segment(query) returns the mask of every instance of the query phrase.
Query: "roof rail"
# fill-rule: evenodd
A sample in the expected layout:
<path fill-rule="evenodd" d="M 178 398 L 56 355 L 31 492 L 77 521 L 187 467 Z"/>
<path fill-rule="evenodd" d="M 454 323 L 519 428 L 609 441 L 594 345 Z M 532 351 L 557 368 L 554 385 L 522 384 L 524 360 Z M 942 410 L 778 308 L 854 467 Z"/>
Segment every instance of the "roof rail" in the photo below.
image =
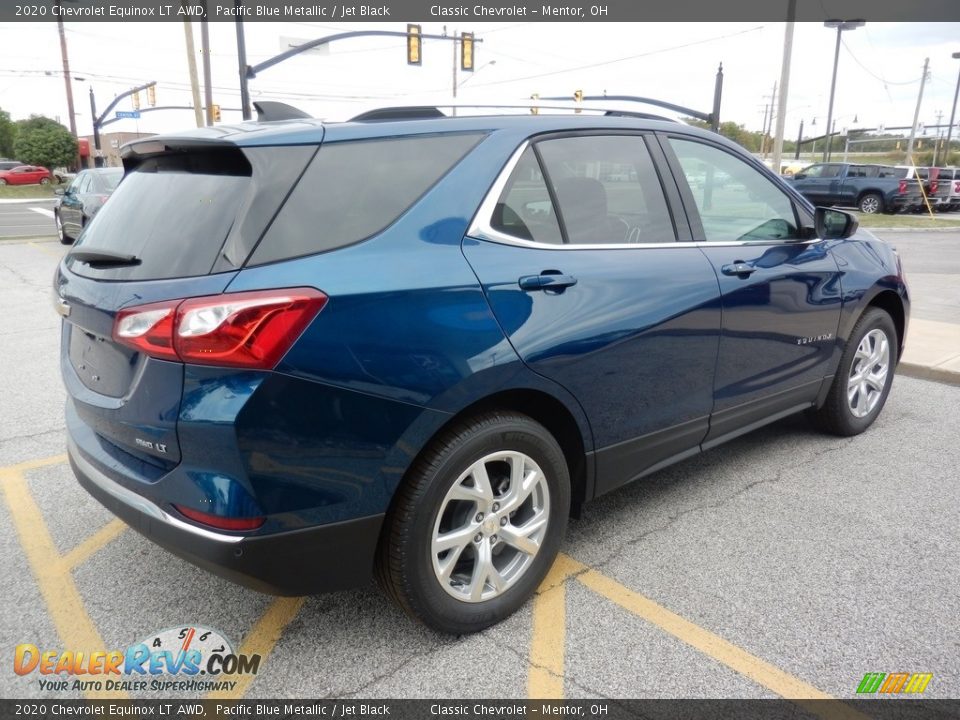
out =
<path fill-rule="evenodd" d="M 260 122 L 295 119 L 309 118 L 313 117 L 301 110 L 285 103 L 273 101 L 257 101 L 252 104 L 257 112 L 257 120 Z"/>
<path fill-rule="evenodd" d="M 349 119 L 353 122 L 362 122 L 409 119 L 428 119 L 446 117 L 437 107 L 429 106 L 398 106 L 371 110 Z"/>
<path fill-rule="evenodd" d="M 467 103 L 441 104 L 437 106 L 400 106 L 376 109 L 365 112 L 350 119 L 351 122 L 444 118 L 449 117 L 438 108 L 475 109 L 484 109 L 501 110 L 505 109 L 528 110 L 535 108 L 541 110 L 583 111 L 601 114 L 612 117 L 629 117 L 673 122 L 677 122 L 676 118 L 649 113 L 612 109 L 605 107 L 581 106 L 554 104 L 544 104 L 538 100 L 524 103 L 510 104 L 501 103 L 491 104 L 471 104 Z"/>
<path fill-rule="evenodd" d="M 629 95 L 600 95 L 598 96 L 583 96 L 581 100 L 591 102 L 604 101 L 629 102 L 656 106 L 686 114 L 694 118 L 708 122 L 712 122 L 713 118 L 712 113 L 707 113 L 684 106 L 656 99 Z M 568 100 L 568 97 L 556 96 L 541 98 L 548 101 Z"/>

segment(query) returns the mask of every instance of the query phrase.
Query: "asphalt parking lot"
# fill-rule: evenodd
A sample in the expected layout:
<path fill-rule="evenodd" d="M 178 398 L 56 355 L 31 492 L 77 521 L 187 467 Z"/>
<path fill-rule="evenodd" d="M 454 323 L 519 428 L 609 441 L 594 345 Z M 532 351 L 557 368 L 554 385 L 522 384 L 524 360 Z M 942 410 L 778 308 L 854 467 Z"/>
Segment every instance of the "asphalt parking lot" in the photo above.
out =
<path fill-rule="evenodd" d="M 58 373 L 59 318 L 50 308 L 50 278 L 63 248 L 49 238 L 0 241 L 0 367 L 0 574 L 5 586 L 0 613 L 0 697 L 68 697 L 84 693 L 53 693 L 10 671 L 14 646 L 29 642 L 43 649 L 120 649 L 166 628 L 199 627 L 219 629 L 239 649 L 264 656 L 259 675 L 244 677 L 224 697 L 552 697 L 583 698 L 653 697 L 852 697 L 867 672 L 933 673 L 924 697 L 960 697 L 960 576 L 960 442 L 960 388 L 898 376 L 886 409 L 872 430 L 853 439 L 817 435 L 799 418 L 787 419 L 587 505 L 583 519 L 572 521 L 562 556 L 536 599 L 507 621 L 479 635 L 462 638 L 441 637 L 410 622 L 373 588 L 309 598 L 271 598 L 212 577 L 151 544 L 119 522 L 77 486 L 64 458 L 63 392 Z"/>

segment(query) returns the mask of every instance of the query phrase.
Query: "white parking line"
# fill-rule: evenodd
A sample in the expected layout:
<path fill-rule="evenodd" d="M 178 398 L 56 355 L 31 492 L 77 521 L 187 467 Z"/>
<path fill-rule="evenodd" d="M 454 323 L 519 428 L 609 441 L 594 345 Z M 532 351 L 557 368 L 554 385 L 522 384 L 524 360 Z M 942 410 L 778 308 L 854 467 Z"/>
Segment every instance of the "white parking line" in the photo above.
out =
<path fill-rule="evenodd" d="M 33 208 L 28 208 L 33 211 L 41 214 L 53 220 L 54 215 L 54 211 L 44 208 L 31 207 Z"/>

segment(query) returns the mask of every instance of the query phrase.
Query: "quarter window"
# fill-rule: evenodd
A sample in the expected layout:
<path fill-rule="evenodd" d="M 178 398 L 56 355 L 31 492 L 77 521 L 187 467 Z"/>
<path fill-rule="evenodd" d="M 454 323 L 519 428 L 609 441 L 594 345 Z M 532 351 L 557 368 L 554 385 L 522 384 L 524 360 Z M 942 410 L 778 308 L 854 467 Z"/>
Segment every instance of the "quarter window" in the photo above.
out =
<path fill-rule="evenodd" d="M 495 208 L 491 223 L 493 229 L 516 238 L 548 244 L 559 244 L 563 241 L 548 188 L 535 153 L 529 146 L 521 156 Z"/>
<path fill-rule="evenodd" d="M 677 157 L 696 204 L 707 241 L 761 241 L 799 239 L 800 235 L 794 207 L 788 196 L 768 178 L 742 160 L 727 152 L 703 143 L 671 138 L 670 143 Z"/>

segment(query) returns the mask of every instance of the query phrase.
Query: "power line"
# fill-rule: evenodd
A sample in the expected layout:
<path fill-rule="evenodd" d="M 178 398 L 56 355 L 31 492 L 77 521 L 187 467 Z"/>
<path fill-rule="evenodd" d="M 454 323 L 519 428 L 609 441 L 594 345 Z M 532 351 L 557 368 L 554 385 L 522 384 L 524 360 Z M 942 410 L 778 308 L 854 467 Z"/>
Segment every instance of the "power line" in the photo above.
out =
<path fill-rule="evenodd" d="M 595 68 L 683 49 L 713 42 L 754 32 L 763 29 L 767 25 L 762 25 L 734 33 L 705 39 L 639 54 L 621 57 L 589 64 L 548 72 L 499 81 L 472 84 L 474 88 L 492 86 L 563 74 L 580 70 Z"/>

